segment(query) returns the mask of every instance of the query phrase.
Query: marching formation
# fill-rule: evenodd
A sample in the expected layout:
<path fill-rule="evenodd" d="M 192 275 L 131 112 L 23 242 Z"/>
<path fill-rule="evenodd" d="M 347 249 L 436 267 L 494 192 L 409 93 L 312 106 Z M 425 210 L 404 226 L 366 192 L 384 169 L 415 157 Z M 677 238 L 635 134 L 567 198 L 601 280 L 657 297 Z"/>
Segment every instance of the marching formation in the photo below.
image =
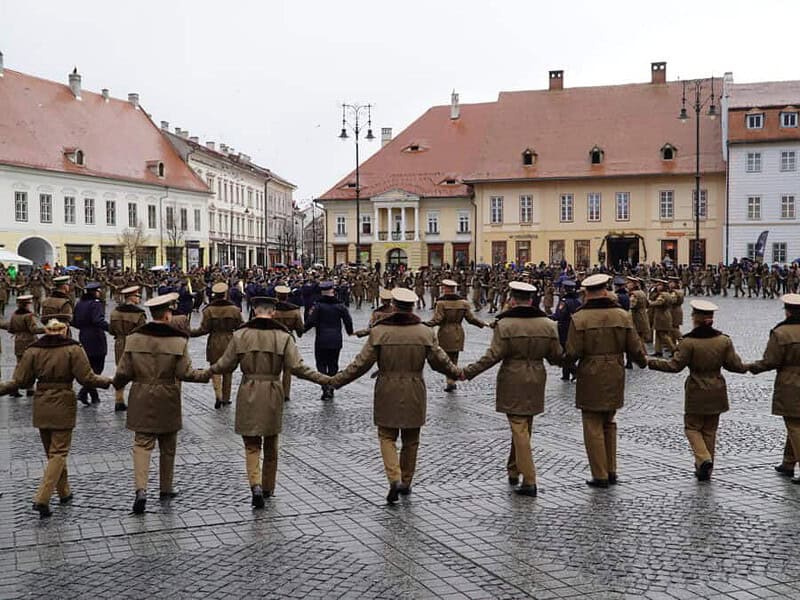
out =
<path fill-rule="evenodd" d="M 712 477 L 720 415 L 730 408 L 723 370 L 739 373 L 777 370 L 772 413 L 784 418 L 787 434 L 783 460 L 775 469 L 780 475 L 793 476 L 800 451 L 800 295 L 792 292 L 781 295 L 787 318 L 773 329 L 762 359 L 749 365 L 740 359 L 730 338 L 713 327 L 717 306 L 705 299 L 690 300 L 692 330 L 682 335 L 685 291 L 682 273 L 664 265 L 611 275 L 600 270 L 586 274 L 566 268 L 493 269 L 470 272 L 383 273 L 377 268 L 317 272 L 299 269 L 238 273 L 215 270 L 183 277 L 122 274 L 89 281 L 67 275 L 33 274 L 47 280 L 50 294 L 43 298 L 17 289 L 15 312 L 0 325 L 13 335 L 17 365 L 11 380 L 0 384 L 1 394 L 33 396 L 32 415 L 48 460 L 32 505 L 42 518 L 52 515 L 49 503 L 55 490 L 62 505 L 73 499 L 66 466 L 79 402 L 89 406 L 101 403 L 96 388 L 115 388 L 115 412 L 126 412 L 126 427 L 133 432 L 134 514 L 145 513 L 148 500 L 148 476 L 152 451 L 159 446 L 159 500 L 167 501 L 179 493 L 173 486 L 174 464 L 182 422 L 182 383 L 213 383 L 216 410 L 232 404 L 232 373 L 242 371 L 235 406 L 235 432 L 242 437 L 252 507 L 260 509 L 275 491 L 284 403 L 290 400 L 292 375 L 311 381 L 322 387 L 322 401 L 332 401 L 335 391 L 376 368 L 372 411 L 389 489 L 386 499 L 390 505 L 411 492 L 428 404 L 423 372 L 426 364 L 447 378 L 445 392 L 455 391 L 458 381 L 472 380 L 499 363 L 494 391 L 497 412 L 505 414 L 512 434 L 506 466 L 509 484 L 518 495 L 536 497 L 538 490 L 531 441 L 535 417 L 545 410 L 546 363 L 561 367 L 564 381 L 575 381 L 576 408 L 581 411 L 584 443 L 591 475 L 586 484 L 601 489 L 618 484 L 616 414 L 624 406 L 626 371 L 634 366 L 675 373 L 686 370 L 684 429 L 694 457 L 694 474 L 700 482 Z M 457 365 L 465 340 L 464 322 L 494 330 L 485 354 L 471 365 Z M 356 332 L 347 306 L 352 298 L 358 308 L 366 296 L 374 309 L 367 327 Z M 304 363 L 294 339 L 314 328 L 316 370 Z M 188 352 L 189 337 L 207 336 L 206 368 L 194 368 Z M 357 357 L 339 370 L 344 333 L 366 339 Z M 112 377 L 103 376 L 107 333 L 114 337 L 116 371 Z M 432 317 L 424 322 L 414 311 L 430 286 L 438 293 L 431 299 Z M 105 296 L 109 289 L 118 302 L 106 322 Z M 197 326 L 191 324 L 193 312 L 202 306 L 204 294 L 208 299 Z M 471 275 L 474 294 L 471 303 L 461 294 Z M 484 279 L 503 291 L 484 298 Z M 496 315 L 488 323 L 475 314 L 485 306 Z M 70 326 L 79 330 L 78 341 L 71 337 Z M 131 385 L 126 404 L 123 389 Z"/>

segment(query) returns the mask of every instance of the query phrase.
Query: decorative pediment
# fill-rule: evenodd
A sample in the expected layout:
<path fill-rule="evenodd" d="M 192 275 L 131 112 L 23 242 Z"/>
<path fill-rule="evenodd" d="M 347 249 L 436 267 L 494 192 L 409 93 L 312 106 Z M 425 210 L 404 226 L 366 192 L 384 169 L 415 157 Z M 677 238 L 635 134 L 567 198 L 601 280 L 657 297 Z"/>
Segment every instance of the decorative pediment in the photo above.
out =
<path fill-rule="evenodd" d="M 398 188 L 395 188 L 371 197 L 372 202 L 417 202 L 421 199 L 419 196 Z"/>

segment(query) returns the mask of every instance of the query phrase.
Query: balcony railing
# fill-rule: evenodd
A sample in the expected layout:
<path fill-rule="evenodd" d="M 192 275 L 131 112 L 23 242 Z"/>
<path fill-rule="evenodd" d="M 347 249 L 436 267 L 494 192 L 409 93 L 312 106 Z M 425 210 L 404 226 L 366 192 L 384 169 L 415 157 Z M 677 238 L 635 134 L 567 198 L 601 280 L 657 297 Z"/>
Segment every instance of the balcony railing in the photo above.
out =
<path fill-rule="evenodd" d="M 400 240 L 412 241 L 416 238 L 414 230 L 402 232 L 400 231 L 393 231 L 389 232 L 385 231 L 378 231 L 378 241 L 387 241 L 390 239 L 393 241 L 402 241 Z"/>

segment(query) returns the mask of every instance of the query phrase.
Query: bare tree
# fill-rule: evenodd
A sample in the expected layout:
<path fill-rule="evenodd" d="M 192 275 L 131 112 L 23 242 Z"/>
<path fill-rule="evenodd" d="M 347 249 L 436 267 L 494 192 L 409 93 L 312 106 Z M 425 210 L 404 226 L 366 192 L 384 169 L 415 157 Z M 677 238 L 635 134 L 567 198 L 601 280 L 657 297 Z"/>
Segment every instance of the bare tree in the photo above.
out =
<path fill-rule="evenodd" d="M 168 260 L 177 264 L 182 268 L 182 250 L 185 231 L 176 217 L 174 207 L 171 212 L 168 207 L 166 222 L 166 226 L 164 230 L 167 237 L 168 244 Z M 169 249 L 173 249 L 170 253 Z"/>
<path fill-rule="evenodd" d="M 123 248 L 123 252 L 128 256 L 132 270 L 136 270 L 137 264 L 137 257 L 141 249 L 147 245 L 148 237 L 146 233 L 142 222 L 140 220 L 136 226 L 127 228 L 120 233 L 117 237 L 117 241 Z"/>

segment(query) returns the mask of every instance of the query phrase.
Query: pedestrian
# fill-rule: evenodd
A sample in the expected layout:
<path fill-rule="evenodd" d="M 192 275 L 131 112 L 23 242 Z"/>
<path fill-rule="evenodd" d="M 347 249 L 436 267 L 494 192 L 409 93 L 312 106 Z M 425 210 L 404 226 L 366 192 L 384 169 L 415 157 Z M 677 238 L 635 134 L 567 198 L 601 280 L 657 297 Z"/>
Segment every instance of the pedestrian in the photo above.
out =
<path fill-rule="evenodd" d="M 14 338 L 14 350 L 17 367 L 25 351 L 30 345 L 37 341 L 37 334 L 45 332 L 32 311 L 33 295 L 17 295 L 17 308 L 12 314 L 7 324 L 8 331 Z M 9 395 L 16 398 L 21 397 L 18 389 L 11 390 Z M 34 396 L 34 390 L 29 387 L 26 391 L 26 396 Z M 24 389 L 27 386 L 18 386 Z"/>
<path fill-rule="evenodd" d="M 94 372 L 99 375 L 103 372 L 107 350 L 106 333 L 109 329 L 109 325 L 105 318 L 105 307 L 99 298 L 99 293 L 102 286 L 97 282 L 88 282 L 85 287 L 85 291 L 75 307 L 72 323 L 79 331 L 79 340 L 85 351 Z M 101 402 L 96 388 L 84 386 L 79 390 L 78 399 L 85 405 L 89 404 L 88 397 L 90 397 L 93 404 Z"/>
<path fill-rule="evenodd" d="M 282 375 L 288 373 L 326 386 L 330 381 L 330 377 L 320 374 L 304 364 L 293 338 L 287 329 L 274 318 L 277 301 L 275 298 L 255 297 L 250 300 L 255 316 L 234 333 L 223 355 L 211 365 L 210 371 L 215 374 L 231 374 L 238 366 L 242 372 L 242 382 L 238 389 L 236 406 L 235 431 L 242 436 L 245 449 L 246 468 L 252 495 L 252 505 L 256 508 L 264 508 L 264 498 L 274 495 L 278 461 L 278 437 L 282 429 L 283 406 L 286 396 Z M 260 462 L 263 448 L 263 468 Z"/>
<path fill-rule="evenodd" d="M 492 342 L 483 357 L 474 363 L 464 368 L 464 377 L 470 380 L 498 363 L 503 362 L 496 376 L 496 411 L 506 414 L 511 431 L 511 445 L 506 467 L 510 486 L 517 486 L 522 475 L 521 485 L 514 490 L 517 494 L 535 497 L 538 491 L 536 473 L 531 450 L 531 439 L 533 428 L 533 417 L 544 412 L 545 387 L 547 375 L 543 362 L 545 358 L 550 364 L 560 365 L 562 361 L 562 351 L 555 323 L 538 307 L 537 289 L 533 285 L 513 280 L 510 284 L 511 307 L 496 317 Z"/>
<path fill-rule="evenodd" d="M 719 425 L 720 414 L 729 410 L 729 405 L 726 382 L 721 373 L 722 368 L 735 373 L 745 373 L 747 368 L 738 355 L 730 338 L 713 327 L 714 312 L 719 308 L 709 301 L 691 300 L 693 330 L 685 335 L 671 360 L 648 358 L 647 363 L 649 368 L 658 371 L 677 373 L 688 367 L 690 372 L 685 384 L 684 429 L 694 455 L 695 476 L 700 481 L 706 481 L 710 479 L 714 464 L 716 438 Z"/>
<path fill-rule="evenodd" d="M 426 362 L 435 370 L 456 380 L 462 374 L 439 346 L 433 331 L 425 326 L 413 310 L 417 300 L 416 293 L 404 288 L 396 288 L 392 290 L 394 312 L 374 325 L 361 351 L 346 368 L 331 379 L 331 386 L 341 387 L 363 375 L 377 362 L 378 369 L 374 390 L 374 422 L 377 427 L 385 473 L 389 482 L 388 503 L 398 502 L 399 496 L 410 494 L 416 467 L 421 427 L 425 424 L 427 400 L 423 371 Z M 399 436 L 402 441 L 402 448 L 398 457 L 396 442 Z"/>
<path fill-rule="evenodd" d="M 70 276 L 63 275 L 52 278 L 54 287 L 50 295 L 42 301 L 40 317 L 44 321 L 48 321 L 53 317 L 70 326 L 74 310 L 73 302 L 70 296 Z"/>
<path fill-rule="evenodd" d="M 135 487 L 134 514 L 145 512 L 150 458 L 157 440 L 159 447 L 159 470 L 160 500 L 168 500 L 178 495 L 173 486 L 174 464 L 178 432 L 182 428 L 181 381 L 204 383 L 209 381 L 211 374 L 208 370 L 194 370 L 188 352 L 188 334 L 171 326 L 172 311 L 176 308 L 177 292 L 156 296 L 144 304 L 151 312 L 151 320 L 126 338 L 125 348 L 113 381 L 115 388 L 120 389 L 132 381 L 125 427 L 134 432 L 133 456 Z"/>
<path fill-rule="evenodd" d="M 655 297 L 649 301 L 649 306 L 653 311 L 652 327 L 655 332 L 654 357 L 663 357 L 663 348 L 666 347 L 671 353 L 675 353 L 676 345 L 672 338 L 673 332 L 673 314 L 671 309 L 672 303 L 672 297 L 665 289 L 667 281 L 655 278 L 652 282 L 656 283 L 656 290 Z"/>
<path fill-rule="evenodd" d="M 300 306 L 293 303 L 288 300 L 291 289 L 283 285 L 279 285 L 275 287 L 275 293 L 277 300 L 272 317 L 275 321 L 281 324 L 291 333 L 301 338 L 304 331 L 304 324 Z M 291 396 L 291 371 L 286 369 L 283 376 L 284 396 L 284 401 L 289 401 Z"/>
<path fill-rule="evenodd" d="M 629 355 L 633 361 L 643 369 L 646 365 L 646 356 L 630 315 L 607 297 L 606 286 L 610 277 L 605 274 L 594 274 L 583 280 L 585 291 L 585 303 L 572 317 L 566 344 L 566 357 L 569 362 L 577 362 L 576 405 L 582 412 L 584 442 L 591 471 L 592 478 L 586 482 L 590 487 L 605 488 L 618 483 L 616 456 L 617 436 L 616 411 L 623 407 L 625 381 L 624 354 Z"/>
<path fill-rule="evenodd" d="M 122 304 L 117 305 L 110 315 L 109 322 L 109 332 L 115 339 L 114 349 L 115 357 L 115 365 L 119 365 L 124 350 L 126 337 L 147 321 L 145 311 L 138 305 L 141 301 L 141 288 L 138 284 L 124 288 L 120 292 L 123 300 Z M 115 389 L 115 412 L 120 412 L 128 410 L 124 400 L 124 388 Z"/>
<path fill-rule="evenodd" d="M 562 289 L 562 293 L 559 299 L 559 303 L 552 317 L 557 323 L 557 328 L 559 339 L 562 349 L 566 349 L 567 338 L 573 315 L 579 310 L 581 303 L 576 291 L 576 283 L 572 280 L 565 280 L 561 282 Z M 570 377 L 575 378 L 575 374 L 571 365 L 563 363 L 561 381 L 570 381 Z"/>
<path fill-rule="evenodd" d="M 304 326 L 304 331 L 316 329 L 314 347 L 316 367 L 319 372 L 328 375 L 335 375 L 339 369 L 339 356 L 343 345 L 342 332 L 342 326 L 348 335 L 354 335 L 351 315 L 345 306 L 338 301 L 335 296 L 334 285 L 332 281 L 324 281 L 320 284 L 321 296 L 319 300 L 314 306 Z M 322 401 L 332 400 L 334 396 L 334 388 L 329 385 L 322 385 Z"/>

